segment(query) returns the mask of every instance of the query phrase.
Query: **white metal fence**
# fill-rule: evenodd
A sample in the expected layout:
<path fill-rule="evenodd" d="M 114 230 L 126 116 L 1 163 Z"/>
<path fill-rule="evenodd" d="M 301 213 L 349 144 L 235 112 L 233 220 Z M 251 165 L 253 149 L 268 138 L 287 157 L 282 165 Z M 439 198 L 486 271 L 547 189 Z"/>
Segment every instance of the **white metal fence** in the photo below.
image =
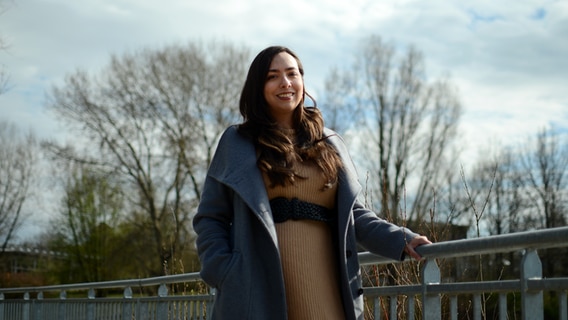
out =
<path fill-rule="evenodd" d="M 418 251 L 426 258 L 421 270 L 421 283 L 399 286 L 366 287 L 364 291 L 366 299 L 371 303 L 375 320 L 385 318 L 384 310 L 388 310 L 386 319 L 398 319 L 404 309 L 402 319 L 461 319 L 468 315 L 458 314 L 458 298 L 464 295 L 472 296 L 472 319 L 482 319 L 483 294 L 495 294 L 499 296 L 499 319 L 508 319 L 513 317 L 508 315 L 507 294 L 517 294 L 521 296 L 520 304 L 522 319 L 529 320 L 544 319 L 543 292 L 556 292 L 559 319 L 568 320 L 567 303 L 568 277 L 543 278 L 541 261 L 537 253 L 537 249 L 544 249 L 568 247 L 568 227 L 557 228 L 472 239 L 442 242 L 420 247 Z M 22 288 L 0 288 L 0 320 L 175 320 L 190 320 L 205 319 L 210 312 L 214 299 L 214 294 L 192 294 L 184 291 L 172 292 L 171 288 L 201 281 L 198 272 L 143 279 Z M 443 282 L 437 260 L 448 258 L 462 258 L 480 255 L 521 251 L 520 279 L 497 281 L 462 282 Z M 392 264 L 392 261 L 367 253 L 360 253 L 359 258 L 363 266 Z M 96 297 L 97 290 L 121 290 L 119 297 Z M 442 312 L 442 295 L 449 300 L 449 312 Z M 141 294 L 157 287 L 152 295 Z M 402 307 L 397 302 L 401 296 L 405 302 Z M 417 302 L 421 304 L 421 308 L 414 308 Z M 77 297 L 77 293 L 87 293 L 82 296 Z M 50 293 L 56 297 L 48 297 Z"/>
<path fill-rule="evenodd" d="M 427 258 L 421 269 L 420 284 L 412 285 L 365 288 L 365 296 L 373 301 L 374 309 L 374 319 L 379 320 L 383 314 L 382 310 L 388 309 L 388 319 L 397 319 L 398 311 L 397 299 L 402 296 L 406 296 L 405 319 L 414 319 L 415 303 L 418 299 L 423 303 L 419 319 L 470 319 L 469 315 L 458 314 L 458 297 L 465 295 L 472 296 L 471 307 L 473 320 L 483 319 L 482 306 L 484 294 L 498 294 L 498 320 L 516 319 L 514 314 L 508 314 L 507 295 L 516 293 L 521 296 L 519 306 L 521 310 L 521 320 L 545 320 L 544 311 L 543 292 L 554 292 L 557 296 L 558 319 L 568 320 L 567 301 L 568 275 L 554 278 L 543 278 L 542 264 L 537 249 L 568 248 L 568 227 L 555 228 L 471 239 L 457 240 L 437 243 L 419 248 L 418 252 Z M 523 255 L 519 265 L 520 279 L 510 280 L 466 282 L 443 282 L 437 260 L 443 258 L 451 258 L 462 259 L 468 257 L 502 253 L 519 252 Z M 384 264 L 392 262 L 368 253 L 361 253 L 359 257 L 362 265 Z M 449 299 L 449 312 L 442 314 L 442 295 Z M 381 297 L 388 297 L 389 302 L 387 306 L 381 305 Z"/>
<path fill-rule="evenodd" d="M 21 288 L 0 288 L 0 320 L 138 320 L 172 320 L 176 319 L 192 320 L 205 319 L 212 306 L 213 294 L 194 294 L 190 291 L 185 293 L 184 284 L 193 283 L 201 281 L 198 273 L 183 274 L 140 279 L 113 281 Z M 118 297 L 96 297 L 97 290 L 123 291 Z M 180 283 L 182 288 L 180 293 L 172 293 L 169 288 Z M 56 298 L 46 298 L 46 293 L 58 293 Z M 20 294 L 21 298 L 7 299 L 8 295 Z M 87 292 L 83 297 L 77 297 L 78 294 Z M 147 294 L 154 291 L 156 294 Z M 72 294 L 73 298 L 67 296 Z"/>

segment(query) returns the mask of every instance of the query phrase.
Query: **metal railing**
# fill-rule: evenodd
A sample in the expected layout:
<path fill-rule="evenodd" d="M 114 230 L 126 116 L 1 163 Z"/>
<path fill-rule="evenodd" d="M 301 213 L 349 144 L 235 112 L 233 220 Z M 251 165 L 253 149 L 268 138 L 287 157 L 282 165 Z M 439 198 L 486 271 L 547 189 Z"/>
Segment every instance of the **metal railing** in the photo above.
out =
<path fill-rule="evenodd" d="M 0 288 L 0 320 L 111 320 L 141 319 L 148 320 L 165 320 L 184 319 L 189 320 L 206 319 L 206 315 L 210 313 L 214 296 L 210 294 L 193 294 L 182 289 L 180 293 L 172 293 L 170 289 L 172 285 L 181 284 L 193 283 L 202 281 L 198 272 L 140 279 L 58 285 L 22 288 Z M 97 290 L 121 290 L 122 294 L 117 297 L 108 297 L 100 298 L 96 297 Z M 57 298 L 45 298 L 45 293 L 59 293 Z M 22 298 L 6 299 L 6 295 L 20 294 Z M 80 293 L 86 293 L 85 297 L 76 297 Z M 68 297 L 71 293 L 73 298 Z M 138 290 L 138 294 L 133 293 Z"/>
<path fill-rule="evenodd" d="M 568 277 L 542 278 L 542 264 L 536 250 L 541 249 L 568 247 L 568 227 L 548 229 L 469 239 L 441 242 L 421 247 L 417 250 L 426 260 L 421 269 L 421 283 L 416 285 L 396 286 L 365 288 L 365 297 L 373 300 L 375 320 L 381 319 L 383 307 L 381 297 L 388 297 L 390 301 L 389 305 L 384 307 L 389 310 L 389 319 L 397 319 L 397 296 L 407 296 L 406 319 L 414 319 L 415 302 L 418 298 L 422 301 L 421 319 L 442 319 L 442 307 L 441 296 L 449 296 L 449 311 L 447 316 L 452 320 L 464 318 L 458 313 L 458 297 L 465 294 L 472 295 L 473 320 L 482 319 L 482 296 L 487 293 L 499 294 L 498 306 L 499 310 L 498 315 L 500 320 L 511 318 L 507 313 L 507 293 L 519 293 L 521 297 L 521 318 L 525 320 L 538 320 L 544 318 L 543 291 L 552 291 L 558 293 L 558 314 L 560 320 L 568 320 L 567 303 Z M 440 269 L 437 262 L 438 258 L 460 258 L 490 254 L 503 253 L 521 251 L 520 279 L 487 281 L 442 283 Z M 362 265 L 389 264 L 393 262 L 368 253 L 361 253 L 359 258 Z"/>
<path fill-rule="evenodd" d="M 541 261 L 536 250 L 541 249 L 568 247 L 568 227 L 557 228 L 470 239 L 441 242 L 421 247 L 417 250 L 425 259 L 420 272 L 421 283 L 398 286 L 365 287 L 364 296 L 371 306 L 374 319 L 397 319 L 400 309 L 404 307 L 404 319 L 414 319 L 417 302 L 422 306 L 418 315 L 421 319 L 464 318 L 458 311 L 458 297 L 465 295 L 472 296 L 472 319 L 482 319 L 483 294 L 498 294 L 499 319 L 508 319 L 507 294 L 514 293 L 521 295 L 521 319 L 530 320 L 544 319 L 543 292 L 549 291 L 557 294 L 559 319 L 568 320 L 567 303 L 568 277 L 543 278 Z M 62 320 L 66 319 L 81 320 L 109 319 L 188 320 L 206 319 L 213 304 L 215 294 L 192 294 L 183 290 L 178 293 L 171 291 L 176 286 L 201 281 L 198 273 L 183 274 L 142 279 L 20 288 L 0 288 L 0 319 L 11 320 Z M 457 258 L 522 251 L 519 279 L 511 280 L 467 282 L 442 282 L 438 259 Z M 393 261 L 368 253 L 360 253 L 359 258 L 363 266 L 392 264 Z M 123 292 L 117 297 L 96 297 L 97 290 L 118 290 Z M 442 313 L 442 295 L 449 300 L 449 312 Z M 154 294 L 148 295 L 141 292 L 152 290 L 157 287 Z M 48 298 L 46 293 L 57 293 L 55 297 Z M 402 307 L 398 300 L 402 296 L 405 301 Z M 81 292 L 87 296 L 75 297 Z M 139 290 L 139 294 L 133 294 L 133 290 Z M 383 310 L 388 310 L 386 317 Z M 70 292 L 74 297 L 68 297 Z"/>

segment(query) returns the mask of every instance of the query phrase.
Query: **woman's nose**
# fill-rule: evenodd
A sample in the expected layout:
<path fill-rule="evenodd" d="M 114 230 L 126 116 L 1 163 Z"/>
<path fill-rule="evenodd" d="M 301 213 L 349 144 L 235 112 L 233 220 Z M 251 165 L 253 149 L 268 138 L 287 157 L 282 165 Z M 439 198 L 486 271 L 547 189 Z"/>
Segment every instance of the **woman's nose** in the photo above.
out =
<path fill-rule="evenodd" d="M 290 78 L 289 80 L 288 77 L 282 77 L 281 86 L 282 87 L 289 87 L 291 84 Z"/>

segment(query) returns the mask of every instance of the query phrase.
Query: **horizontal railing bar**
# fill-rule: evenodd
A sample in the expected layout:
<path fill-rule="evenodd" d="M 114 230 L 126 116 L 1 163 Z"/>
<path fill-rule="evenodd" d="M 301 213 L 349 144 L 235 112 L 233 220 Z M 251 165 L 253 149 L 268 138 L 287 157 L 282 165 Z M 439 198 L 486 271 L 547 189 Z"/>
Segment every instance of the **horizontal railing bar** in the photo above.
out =
<path fill-rule="evenodd" d="M 390 264 L 396 261 L 385 257 L 373 254 L 369 252 L 361 252 L 358 254 L 360 263 L 362 266 L 369 265 L 381 265 Z"/>
<path fill-rule="evenodd" d="M 202 281 L 198 271 L 197 272 L 189 273 L 140 279 L 119 280 L 99 282 L 80 283 L 31 287 L 7 288 L 0 288 L 0 293 L 33 293 L 57 291 L 77 291 L 93 289 L 123 288 L 130 287 L 141 287 L 166 284 L 174 283 L 200 281 Z"/>
<path fill-rule="evenodd" d="M 416 251 L 425 258 L 447 258 L 499 253 L 520 250 L 531 249 L 565 247 L 568 246 L 566 239 L 568 239 L 568 227 L 559 227 L 534 231 L 528 231 L 478 238 L 454 240 L 435 243 L 418 247 Z M 359 254 L 361 265 L 380 264 L 386 264 L 391 263 L 394 261 L 365 251 Z"/>
<path fill-rule="evenodd" d="M 520 280 L 504 280 L 500 281 L 469 282 L 430 284 L 426 285 L 426 292 L 434 294 L 453 294 L 493 292 L 505 292 L 520 291 L 521 289 Z M 406 285 L 404 286 L 367 287 L 363 289 L 366 295 L 373 296 L 385 296 L 411 294 L 417 295 L 422 293 L 422 285 Z"/>
<path fill-rule="evenodd" d="M 495 281 L 473 282 L 444 283 L 436 284 L 430 284 L 426 285 L 426 292 L 434 294 L 447 294 L 482 293 L 517 292 L 521 291 L 521 280 L 503 280 Z M 409 294 L 420 294 L 422 289 L 421 285 L 406 285 L 402 286 L 368 287 L 364 288 L 365 294 L 371 296 L 385 296 Z M 531 279 L 527 281 L 527 287 L 529 291 L 544 291 L 567 290 L 568 286 L 568 278 L 552 278 L 550 279 Z"/>
<path fill-rule="evenodd" d="M 150 301 L 154 302 L 159 301 L 209 301 L 213 299 L 211 295 L 198 294 L 200 295 L 176 295 L 160 297 L 161 296 L 150 296 L 129 298 L 123 297 L 98 297 L 95 299 L 88 299 L 90 303 L 109 303 L 130 301 L 134 302 L 137 301 L 146 302 Z M 38 300 L 34 299 L 34 303 L 54 303 L 56 304 L 62 301 L 58 299 L 40 299 Z M 86 298 L 79 298 L 76 297 L 72 298 L 66 298 L 65 301 L 71 303 L 75 302 L 80 303 L 84 303 L 86 300 Z M 25 299 L 10 299 L 10 301 L 21 301 Z"/>
<path fill-rule="evenodd" d="M 434 294 L 450 294 L 457 293 L 461 294 L 466 293 L 475 293 L 498 292 L 512 292 L 521 290 L 521 284 L 520 280 L 501 280 L 499 281 L 469 282 L 450 283 L 430 284 L 426 285 L 426 292 Z"/>
<path fill-rule="evenodd" d="M 372 287 L 364 287 L 363 289 L 366 296 L 374 297 L 375 296 L 381 296 L 404 295 L 410 295 L 414 294 L 416 295 L 421 293 L 422 287 L 421 285 L 404 285 L 400 286 L 394 286 Z"/>
<path fill-rule="evenodd" d="M 541 290 L 545 291 L 568 290 L 568 278 L 562 277 L 564 278 L 557 278 L 535 279 L 531 279 L 527 280 L 527 289 L 530 291 L 537 291 Z"/>
<path fill-rule="evenodd" d="M 94 299 L 88 299 L 88 303 L 93 304 L 118 303 L 123 303 L 126 301 L 131 301 L 128 303 L 143 302 L 161 302 L 159 301 L 191 302 L 212 301 L 213 297 L 210 295 L 205 295 L 201 294 L 199 295 L 194 295 L 164 296 L 166 297 L 153 296 L 133 298 L 118 298 L 116 297 L 112 298 L 102 297 Z M 35 304 L 41 303 L 42 304 L 58 304 L 62 303 L 60 299 L 33 299 Z M 64 301 L 67 303 L 85 303 L 87 298 L 66 298 Z M 9 302 L 21 302 L 26 300 L 21 298 L 17 299 L 10 299 Z"/>

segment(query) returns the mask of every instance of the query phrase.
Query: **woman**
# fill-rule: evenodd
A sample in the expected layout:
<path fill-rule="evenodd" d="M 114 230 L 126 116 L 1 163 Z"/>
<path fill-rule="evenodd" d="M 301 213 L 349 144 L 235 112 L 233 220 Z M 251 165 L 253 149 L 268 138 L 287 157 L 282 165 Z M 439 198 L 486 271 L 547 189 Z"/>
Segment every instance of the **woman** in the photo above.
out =
<path fill-rule="evenodd" d="M 336 133 L 324 128 L 322 116 L 318 109 L 304 106 L 305 93 L 302 63 L 290 49 L 274 46 L 261 51 L 251 64 L 240 100 L 240 111 L 244 119 L 242 124 L 228 128 L 221 138 L 207 174 L 200 203 L 194 221 L 194 229 L 198 235 L 196 243 L 202 265 L 201 276 L 206 283 L 217 289 L 212 318 L 218 319 L 363 319 L 363 292 L 357 252 L 358 245 L 374 253 L 395 259 L 403 259 L 405 253 L 420 259 L 415 250 L 417 246 L 430 243 L 429 239 L 380 219 L 356 199 L 361 187 L 357 180 L 356 173 L 344 142 Z"/>

